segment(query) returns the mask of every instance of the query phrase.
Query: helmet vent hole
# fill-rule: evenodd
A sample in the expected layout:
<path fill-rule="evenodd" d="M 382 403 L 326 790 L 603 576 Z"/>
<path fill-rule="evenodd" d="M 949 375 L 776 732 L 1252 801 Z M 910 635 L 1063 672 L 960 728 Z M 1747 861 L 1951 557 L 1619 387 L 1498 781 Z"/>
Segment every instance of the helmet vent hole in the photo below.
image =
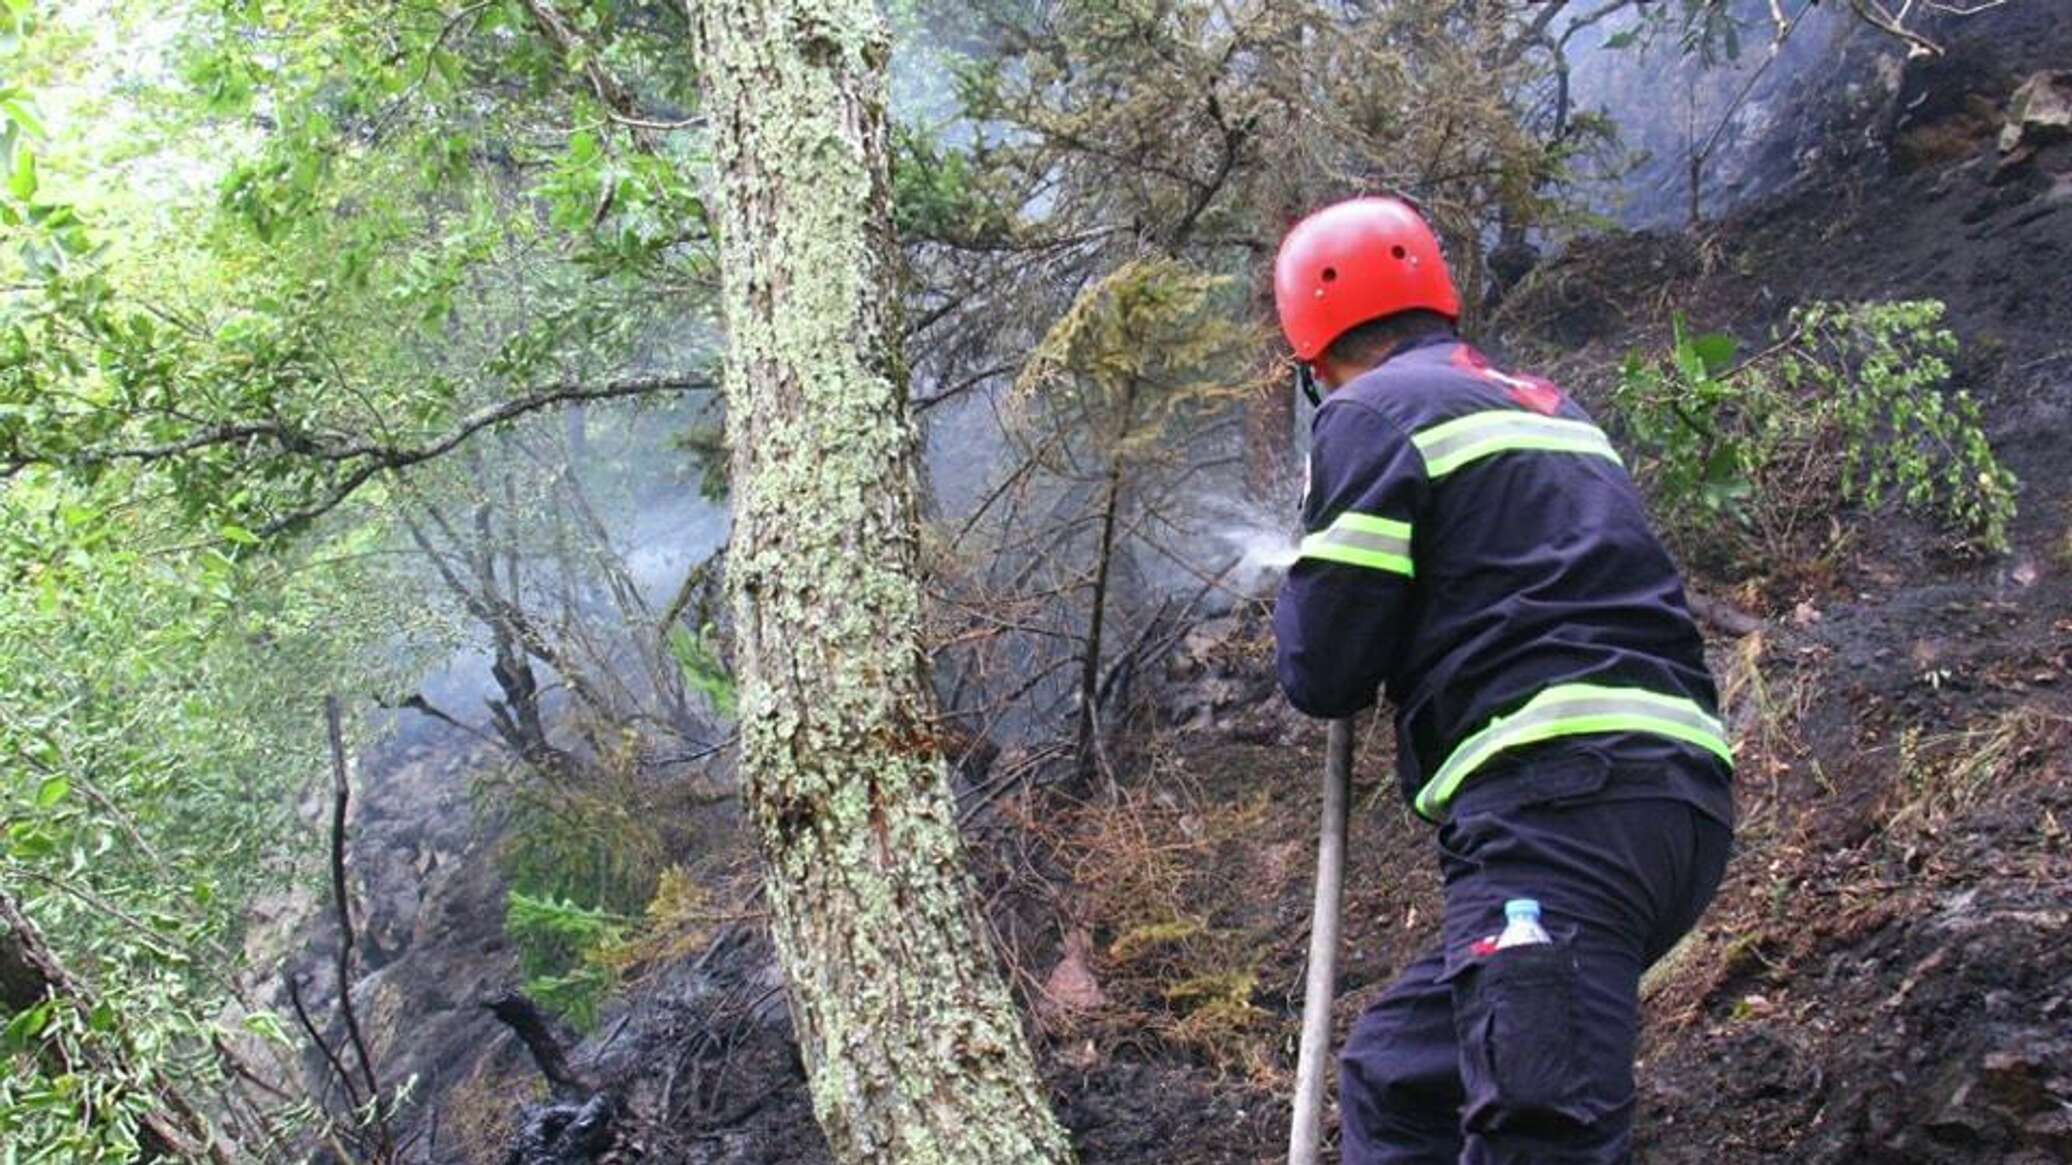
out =
<path fill-rule="evenodd" d="M 1338 276 L 1338 270 L 1334 267 L 1325 267 L 1321 273 L 1321 280 L 1327 283 L 1335 281 Z"/>
<path fill-rule="evenodd" d="M 1406 249 L 1399 244 L 1392 247 L 1391 252 L 1392 256 L 1398 260 L 1405 259 L 1407 254 Z"/>

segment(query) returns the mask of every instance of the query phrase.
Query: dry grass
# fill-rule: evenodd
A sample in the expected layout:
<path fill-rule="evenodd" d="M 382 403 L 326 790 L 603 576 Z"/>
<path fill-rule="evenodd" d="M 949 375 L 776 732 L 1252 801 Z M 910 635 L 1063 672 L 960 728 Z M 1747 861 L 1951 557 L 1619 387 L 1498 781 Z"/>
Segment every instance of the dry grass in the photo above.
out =
<path fill-rule="evenodd" d="M 1786 783 L 1810 753 L 1802 728 L 1817 692 L 1819 676 L 1796 661 L 1779 661 L 1768 632 L 1756 631 L 1734 642 L 1721 669 L 1721 709 L 1734 741 L 1739 798 L 1743 803 L 1743 835 L 1758 834 L 1774 823 L 1774 813 L 1787 798 Z"/>
<path fill-rule="evenodd" d="M 500 1065 L 501 1056 L 486 1056 L 479 1062 L 476 1070 L 449 1091 L 439 1113 L 440 1145 L 442 1152 L 450 1149 L 465 1165 L 502 1165 L 513 1136 L 518 1132 L 520 1107 L 546 1099 L 546 1083 L 534 1072 Z"/>
<path fill-rule="evenodd" d="M 710 940 L 714 922 L 713 893 L 698 875 L 678 864 L 661 872 L 653 895 L 644 910 L 641 924 L 634 932 L 600 952 L 600 960 L 620 977 L 636 973 L 645 968 L 669 967 L 692 957 Z"/>
<path fill-rule="evenodd" d="M 1884 807 L 1884 827 L 1888 835 L 1911 831 L 1933 835 L 1978 806 L 2018 773 L 2035 767 L 2068 728 L 2068 718 L 2025 705 L 2008 710 L 1975 727 L 1934 735 L 1923 734 L 1916 728 L 1908 728 L 1892 748 L 1897 760 L 1895 778 Z"/>
<path fill-rule="evenodd" d="M 1277 1078 L 1282 1026 L 1254 1001 L 1271 947 L 1272 906 L 1293 871 L 1280 853 L 1265 793 L 1227 804 L 1205 797 L 1176 764 L 1154 761 L 1154 774 L 1145 783 L 1049 813 L 1026 815 L 1023 825 L 1041 838 L 1069 885 L 1069 926 L 1092 934 L 1090 967 L 1107 1001 L 1094 1010 L 1046 1017 L 1053 1033 L 1113 1044 L 1152 1040 L 1194 1056 L 1214 1071 L 1264 1083 Z"/>
<path fill-rule="evenodd" d="M 1815 959 L 1908 909 L 1908 902 L 1988 875 L 1966 859 L 1963 839 L 2006 806 L 2022 806 L 2035 783 L 2053 780 L 2052 759 L 2072 737 L 2072 718 L 2031 704 L 1992 713 L 1963 728 L 1938 734 L 1906 729 L 1895 742 L 1848 757 L 1847 786 L 1875 796 L 1857 840 L 1837 849 L 1826 813 L 1852 814 L 1849 803 L 1789 794 L 1781 775 L 1772 795 L 1744 819 L 1728 883 L 1706 921 L 1645 975 L 1641 992 L 1661 1021 L 1672 1027 L 1695 1021 L 1724 996 L 1735 1000 L 1729 1018 L 1750 1018 L 1773 984 L 1788 981 Z M 1780 701 L 1774 693 L 1778 678 L 1761 672 L 1762 649 L 1753 645 L 1727 672 L 1733 699 L 1759 709 L 1739 736 L 1750 758 L 1797 756 L 1801 767 L 1817 764 L 1794 728 L 1807 706 L 1803 697 Z M 2046 812 L 2037 827 L 2046 853 L 2063 828 Z"/>

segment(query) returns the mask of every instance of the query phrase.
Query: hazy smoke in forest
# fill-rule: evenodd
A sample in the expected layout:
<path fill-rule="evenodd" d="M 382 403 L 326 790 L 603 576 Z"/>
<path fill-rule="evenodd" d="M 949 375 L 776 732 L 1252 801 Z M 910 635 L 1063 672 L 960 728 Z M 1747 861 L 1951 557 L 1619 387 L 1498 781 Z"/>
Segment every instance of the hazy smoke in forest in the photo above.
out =
<path fill-rule="evenodd" d="M 1744 32 L 1739 59 L 1708 69 L 1681 51 L 1673 32 L 1630 46 L 1613 41 L 1632 27 L 1631 19 L 1613 19 L 1578 35 L 1570 46 L 1572 95 L 1576 111 L 1603 110 L 1616 122 L 1628 165 L 1607 167 L 1584 192 L 1593 207 L 1635 226 L 1678 225 L 1687 205 L 1688 152 L 1725 123 L 1708 165 L 1705 208 L 1711 214 L 1782 185 L 1792 173 L 1791 154 L 1777 145 L 1789 129 L 1777 115 L 1793 82 L 1828 55 L 1842 22 L 1827 12 L 1809 11 L 1772 64 L 1768 0 L 1744 0 L 1738 12 Z M 1149 554 L 1136 554 L 1131 577 L 1140 597 L 1187 596 L 1201 589 L 1205 573 L 1217 580 L 1203 612 L 1229 608 L 1234 595 L 1259 594 L 1293 562 L 1298 524 L 1293 482 L 1257 483 L 1236 470 L 1203 475 L 1181 518 L 1192 530 L 1194 559 L 1183 565 Z M 617 552 L 648 602 L 660 609 L 692 567 L 723 547 L 729 526 L 726 504 L 699 495 L 694 454 L 667 440 L 643 440 L 612 449 L 617 480 L 647 483 L 623 490 L 600 515 Z M 924 416 L 924 475 L 932 512 L 954 520 L 969 512 L 1015 454 L 985 393 L 1005 391 L 1006 379 Z M 894 116 L 939 127 L 949 141 L 960 136 L 946 62 L 963 46 L 947 45 L 925 24 L 902 26 L 894 60 Z M 495 690 L 484 649 L 470 642 L 434 666 L 421 685 L 426 698 L 472 716 Z M 674 432 L 673 412 L 649 415 L 633 427 Z M 929 397 L 937 386 L 923 380 L 913 387 L 916 397 Z M 422 584 L 433 594 L 441 585 L 427 572 Z M 614 414 L 599 408 L 592 413 L 602 423 Z M 1289 435 L 1299 452 L 1303 433 Z"/>
<path fill-rule="evenodd" d="M 1815 89 L 1852 84 L 1834 71 L 1836 40 L 1857 27 L 1844 6 L 1805 0 L 1734 0 L 1735 35 L 1731 46 L 1722 39 L 1712 45 L 1713 60 L 1684 48 L 1672 10 L 1653 9 L 1659 28 L 1634 39 L 1641 10 L 1623 13 L 1579 32 L 1569 46 L 1571 96 L 1575 112 L 1604 111 L 1617 128 L 1620 159 L 1584 163 L 1582 193 L 1590 207 L 1632 228 L 1680 228 L 1688 220 L 1690 157 L 1710 145 L 1703 169 L 1700 204 L 1705 215 L 1716 216 L 1786 186 L 1797 173 L 1798 149 L 1818 139 L 1818 119 L 1806 117 Z M 1790 35 L 1778 45 L 1776 14 L 1790 24 Z"/>

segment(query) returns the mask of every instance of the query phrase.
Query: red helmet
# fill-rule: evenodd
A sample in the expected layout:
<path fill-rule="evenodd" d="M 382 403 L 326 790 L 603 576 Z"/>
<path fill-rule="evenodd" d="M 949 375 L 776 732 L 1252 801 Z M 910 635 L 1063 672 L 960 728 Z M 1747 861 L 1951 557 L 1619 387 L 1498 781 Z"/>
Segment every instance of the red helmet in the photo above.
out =
<path fill-rule="evenodd" d="M 1319 210 L 1297 224 L 1284 239 L 1275 262 L 1275 300 L 1282 329 L 1300 362 L 1313 362 L 1336 339 L 1359 324 L 1407 310 L 1426 309 L 1458 321 L 1461 303 L 1435 235 L 1420 214 L 1402 199 L 1375 196 L 1350 199 Z"/>

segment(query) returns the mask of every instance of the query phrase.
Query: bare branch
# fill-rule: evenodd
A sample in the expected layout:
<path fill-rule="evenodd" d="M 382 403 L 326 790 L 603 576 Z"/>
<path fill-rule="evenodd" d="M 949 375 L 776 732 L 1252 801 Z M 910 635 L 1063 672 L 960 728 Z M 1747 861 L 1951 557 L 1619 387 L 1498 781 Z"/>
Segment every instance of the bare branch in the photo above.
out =
<path fill-rule="evenodd" d="M 1903 15 L 1895 15 L 1878 0 L 1849 0 L 1851 8 L 1862 21 L 1906 43 L 1910 57 L 1943 55 L 1944 49 L 1938 44 L 1904 25 Z"/>
<path fill-rule="evenodd" d="M 537 1005 L 519 991 L 508 991 L 480 1004 L 514 1032 L 524 1044 L 539 1069 L 552 1088 L 557 1099 L 570 1100 L 593 1092 L 595 1088 L 570 1066 L 566 1046 L 554 1033 Z"/>
<path fill-rule="evenodd" d="M 33 464 L 78 468 L 121 462 L 155 463 L 214 447 L 228 446 L 277 455 L 300 456 L 353 467 L 316 502 L 269 522 L 262 532 L 273 535 L 305 524 L 336 508 L 380 472 L 411 467 L 451 452 L 482 430 L 550 408 L 572 403 L 714 389 L 712 381 L 702 376 L 666 375 L 619 380 L 600 385 L 567 383 L 545 386 L 464 415 L 444 435 L 423 445 L 397 446 L 344 435 L 304 431 L 277 419 L 227 423 L 207 427 L 178 440 L 155 445 L 86 450 L 62 454 L 17 450 L 0 463 L 0 479 Z"/>
<path fill-rule="evenodd" d="M 336 959 L 336 972 L 339 1009 L 361 1067 L 382 1160 L 392 1159 L 394 1142 L 370 1052 L 359 1023 L 352 997 L 351 959 L 357 936 L 352 922 L 345 861 L 346 827 L 350 788 L 342 731 L 340 702 L 334 694 L 324 696 L 326 730 L 334 777 L 334 799 L 331 836 L 330 870 L 340 936 Z"/>
<path fill-rule="evenodd" d="M 955 385 L 913 402 L 913 410 L 917 415 L 955 398 L 997 376 L 1014 371 L 1017 365 L 1013 363 L 1003 363 L 991 366 L 966 378 Z"/>
<path fill-rule="evenodd" d="M 378 473 L 409 467 L 448 453 L 481 430 L 550 407 L 571 403 L 675 392 L 709 390 L 715 386 L 705 378 L 657 377 L 623 381 L 593 388 L 563 386 L 476 411 L 461 420 L 447 435 L 428 445 L 405 449 L 365 445 L 352 448 L 349 456 L 368 459 L 317 502 L 268 523 L 261 532 L 270 536 L 303 526 L 339 506 Z"/>

